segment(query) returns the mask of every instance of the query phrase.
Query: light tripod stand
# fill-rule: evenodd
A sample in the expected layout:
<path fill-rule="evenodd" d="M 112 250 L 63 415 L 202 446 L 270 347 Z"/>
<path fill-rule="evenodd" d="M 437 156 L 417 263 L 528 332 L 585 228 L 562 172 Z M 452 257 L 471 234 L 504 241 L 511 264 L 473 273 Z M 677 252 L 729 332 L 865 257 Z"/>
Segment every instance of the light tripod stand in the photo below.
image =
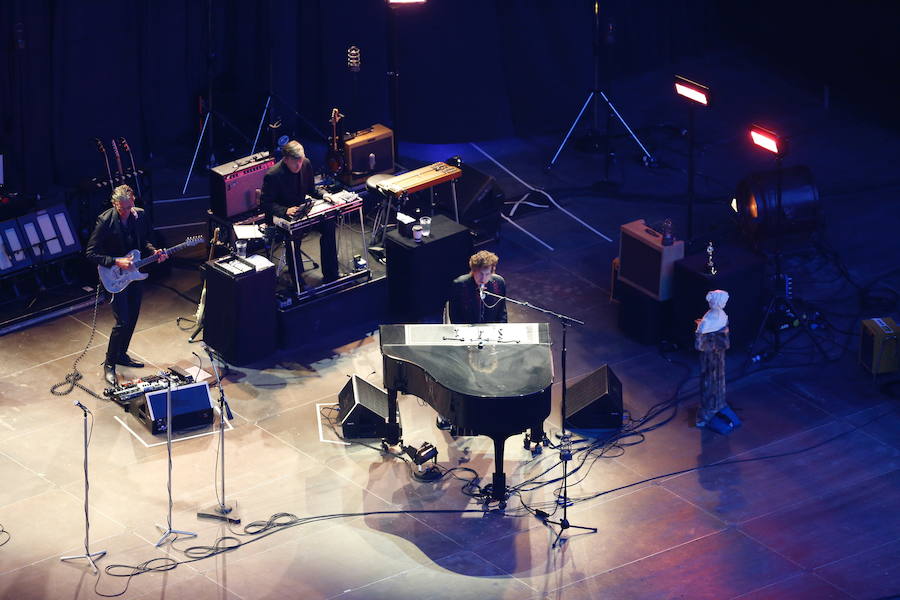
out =
<path fill-rule="evenodd" d="M 657 161 L 632 129 L 601 87 L 600 67 L 601 27 L 599 0 L 595 0 L 591 3 L 593 8 L 593 87 L 590 91 L 579 112 L 550 161 L 544 169 L 549 170 L 553 168 L 575 129 L 588 108 L 593 102 L 593 124 L 592 135 L 596 136 L 599 129 L 600 100 L 606 104 L 606 120 L 605 133 L 603 137 L 605 159 L 604 176 L 604 183 L 610 183 L 610 163 L 612 155 L 609 143 L 612 116 L 616 117 L 642 151 L 642 160 L 646 166 L 654 166 Z"/>
<path fill-rule="evenodd" d="M 554 525 L 560 528 L 551 547 L 555 548 L 562 545 L 565 540 L 562 536 L 567 529 L 577 529 L 595 533 L 599 530 L 594 527 L 572 525 L 567 518 L 567 509 L 569 504 L 567 491 L 568 463 L 571 459 L 570 436 L 566 431 L 567 393 L 567 330 L 569 325 L 584 325 L 583 321 L 543 308 L 535 306 L 527 302 L 513 299 L 483 290 L 484 295 L 508 301 L 521 306 L 529 308 L 556 318 L 563 328 L 561 355 L 562 384 L 561 399 L 561 441 L 560 452 L 563 465 L 563 482 L 562 486 L 563 494 L 561 501 L 563 512 L 562 518 L 558 520 L 552 520 L 546 517 L 541 520 L 548 526 Z M 542 440 L 532 440 L 538 443 Z"/>
<path fill-rule="evenodd" d="M 79 401 L 75 401 L 74 405 L 79 407 L 83 411 L 84 473 L 84 509 L 85 523 L 84 554 L 60 557 L 60 561 L 66 561 L 78 559 L 86 559 L 90 564 L 95 574 L 99 571 L 94 559 L 102 557 L 106 554 L 106 550 L 97 551 L 92 553 L 89 548 L 89 531 L 90 527 L 89 512 L 89 488 L 88 465 L 88 448 L 89 440 L 88 415 L 93 413 Z"/>

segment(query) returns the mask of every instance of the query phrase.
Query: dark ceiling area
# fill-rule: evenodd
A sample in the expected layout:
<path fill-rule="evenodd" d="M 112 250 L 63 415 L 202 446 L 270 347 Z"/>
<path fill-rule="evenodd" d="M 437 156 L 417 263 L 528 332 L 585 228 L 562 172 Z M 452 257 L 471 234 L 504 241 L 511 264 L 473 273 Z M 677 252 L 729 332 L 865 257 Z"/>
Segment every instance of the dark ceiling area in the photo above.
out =
<path fill-rule="evenodd" d="M 15 0 L 0 7 L 0 29 L 4 32 L 0 58 L 0 150 L 5 156 L 7 186 L 23 192 L 40 193 L 99 174 L 90 139 L 127 135 L 142 161 L 161 156 L 184 157 L 197 137 L 206 107 L 221 117 L 215 141 L 220 156 L 254 138 L 262 109 L 271 93 L 271 115 L 293 125 L 294 134 L 307 138 L 326 129 L 330 106 L 341 106 L 348 130 L 380 122 L 395 126 L 401 139 L 427 143 L 457 142 L 562 131 L 593 84 L 593 54 L 598 53 L 600 87 L 611 90 L 621 80 L 689 58 L 723 50 L 744 52 L 814 89 L 828 89 L 833 101 L 851 102 L 888 120 L 893 119 L 893 98 L 898 86 L 898 42 L 893 32 L 900 8 L 892 2 L 713 2 L 694 0 L 631 2 L 616 0 L 598 2 L 601 35 L 594 39 L 592 2 L 437 1 L 396 11 L 393 38 L 389 36 L 389 10 L 381 0 L 241 3 L 231 0 L 192 2 L 65 3 Z M 400 75 L 399 123 L 392 123 L 386 75 L 392 39 L 397 43 L 397 71 Z M 358 74 L 347 69 L 347 49 L 354 44 L 362 53 Z"/>

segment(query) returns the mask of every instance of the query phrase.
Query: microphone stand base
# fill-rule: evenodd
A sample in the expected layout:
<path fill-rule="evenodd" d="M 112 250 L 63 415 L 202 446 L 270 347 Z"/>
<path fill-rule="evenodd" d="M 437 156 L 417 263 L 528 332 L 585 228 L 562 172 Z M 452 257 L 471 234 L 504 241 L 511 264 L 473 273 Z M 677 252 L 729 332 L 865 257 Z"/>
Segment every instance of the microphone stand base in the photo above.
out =
<path fill-rule="evenodd" d="M 95 574 L 99 571 L 94 558 L 99 558 L 104 556 L 108 552 L 105 550 L 77 555 L 60 557 L 60 561 L 67 561 L 79 559 L 86 559 L 90 564 Z"/>
<path fill-rule="evenodd" d="M 158 547 L 169 541 L 170 537 L 175 536 L 172 540 L 174 542 L 178 537 L 191 538 L 197 537 L 197 534 L 193 532 L 184 531 L 167 528 L 157 524 L 156 526 L 163 534 L 154 546 Z"/>
<path fill-rule="evenodd" d="M 240 524 L 241 520 L 240 516 L 236 509 L 223 504 L 216 504 L 209 507 L 202 509 L 197 513 L 197 517 L 200 518 L 219 520 L 234 524 Z"/>
<path fill-rule="evenodd" d="M 562 537 L 564 532 L 569 529 L 577 529 L 586 531 L 590 533 L 598 533 L 598 528 L 594 527 L 588 527 L 575 525 L 571 525 L 567 519 L 564 518 L 558 521 L 547 519 L 543 521 L 546 526 L 557 526 L 560 528 L 552 545 L 551 548 L 561 547 L 562 545 L 568 539 Z"/>

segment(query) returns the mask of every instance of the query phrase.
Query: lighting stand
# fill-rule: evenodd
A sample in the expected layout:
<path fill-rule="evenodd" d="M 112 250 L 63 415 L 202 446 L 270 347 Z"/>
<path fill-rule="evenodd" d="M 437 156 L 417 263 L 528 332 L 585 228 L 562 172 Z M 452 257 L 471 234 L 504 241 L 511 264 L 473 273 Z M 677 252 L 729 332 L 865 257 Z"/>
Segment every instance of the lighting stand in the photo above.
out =
<path fill-rule="evenodd" d="M 84 510 L 85 522 L 84 555 L 63 556 L 59 560 L 66 561 L 78 559 L 86 559 L 90 564 L 95 574 L 99 572 L 96 564 L 94 558 L 100 558 L 106 554 L 106 550 L 97 551 L 92 553 L 89 549 L 89 531 L 90 527 L 89 514 L 89 487 L 88 464 L 88 445 L 89 441 L 88 428 L 88 414 L 92 413 L 80 402 L 76 401 L 75 405 L 82 409 L 83 413 L 84 485 Z"/>
<path fill-rule="evenodd" d="M 601 33 L 599 7 L 599 0 L 595 0 L 593 14 L 593 58 L 594 84 L 587 97 L 582 107 L 553 156 L 545 168 L 548 171 L 554 167 L 560 155 L 589 105 L 594 101 L 593 120 L 594 133 L 599 129 L 599 99 L 603 100 L 607 107 L 606 132 L 604 144 L 606 160 L 605 165 L 605 182 L 609 183 L 609 170 L 611 155 L 609 140 L 611 118 L 613 114 L 623 125 L 632 139 L 637 143 L 643 153 L 644 164 L 650 166 L 656 164 L 656 160 L 647 149 L 601 88 L 600 81 L 600 39 Z"/>
<path fill-rule="evenodd" d="M 687 216 L 687 239 L 690 246 L 694 241 L 693 226 L 695 195 L 695 111 L 693 103 L 688 106 L 689 114 L 688 137 L 688 163 Z"/>
<path fill-rule="evenodd" d="M 204 349 L 208 354 L 216 379 L 216 383 L 219 394 L 219 445 L 218 449 L 220 477 L 218 483 L 220 487 L 217 494 L 218 503 L 197 513 L 198 518 L 204 518 L 215 519 L 237 524 L 241 522 L 240 517 L 235 509 L 227 505 L 225 501 L 225 429 L 224 429 L 226 414 L 229 420 L 233 418 L 222 387 L 219 371 L 215 363 L 215 359 L 210 348 L 203 343 Z"/>
<path fill-rule="evenodd" d="M 567 490 L 568 478 L 567 463 L 571 459 L 570 436 L 566 430 L 567 390 L 567 330 L 569 325 L 584 325 L 583 321 L 543 308 L 535 306 L 527 302 L 513 299 L 495 294 L 485 290 L 485 295 L 508 301 L 521 306 L 529 308 L 556 318 L 563 328 L 561 355 L 562 384 L 561 409 L 561 458 L 563 465 L 563 495 L 562 499 L 563 515 L 559 521 L 546 518 L 542 521 L 548 525 L 555 525 L 560 528 L 551 547 L 561 546 L 565 540 L 561 537 L 567 529 L 577 529 L 595 533 L 599 530 L 594 527 L 571 525 L 567 518 L 568 498 Z"/>
<path fill-rule="evenodd" d="M 172 406 L 171 380 L 166 373 L 159 373 L 164 376 L 167 383 L 166 406 L 166 427 L 168 470 L 168 480 L 167 484 L 168 494 L 168 503 L 167 524 L 165 528 L 160 525 L 155 525 L 162 533 L 162 535 L 155 545 L 157 548 L 168 540 L 170 536 L 176 535 L 181 535 L 185 537 L 197 537 L 196 533 L 186 531 L 176 530 L 172 528 L 172 511 L 173 507 L 172 486 L 172 414 L 171 410 Z"/>
<path fill-rule="evenodd" d="M 776 304 L 782 310 L 786 310 L 795 316 L 797 312 L 794 306 L 792 296 L 787 289 L 788 285 L 783 272 L 782 240 L 783 230 L 783 206 L 782 199 L 783 177 L 783 154 L 776 152 L 776 199 L 774 264 L 775 268 L 775 288 L 771 299 L 764 314 L 757 333 L 749 349 L 748 356 L 755 362 L 764 358 L 777 356 L 781 349 L 781 340 L 780 327 L 776 325 L 774 329 L 774 340 L 772 352 L 768 357 L 763 353 L 759 355 L 754 355 L 753 350 L 756 346 L 769 319 L 776 308 Z M 800 324 L 816 348 L 827 359 L 829 354 L 821 346 L 810 330 L 805 320 L 801 320 Z"/>

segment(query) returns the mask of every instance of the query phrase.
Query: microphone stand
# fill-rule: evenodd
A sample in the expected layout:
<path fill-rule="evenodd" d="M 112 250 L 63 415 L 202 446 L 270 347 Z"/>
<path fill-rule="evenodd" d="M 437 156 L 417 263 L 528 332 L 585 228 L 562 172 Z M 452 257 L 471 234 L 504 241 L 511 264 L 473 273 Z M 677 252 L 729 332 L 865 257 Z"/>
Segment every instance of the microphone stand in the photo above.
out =
<path fill-rule="evenodd" d="M 107 554 L 106 550 L 97 551 L 92 553 L 89 549 L 89 489 L 88 466 L 88 445 L 89 441 L 88 430 L 88 414 L 93 414 L 83 405 L 76 400 L 75 405 L 82 409 L 83 413 L 84 466 L 84 507 L 85 523 L 84 554 L 80 555 L 64 556 L 59 559 L 62 561 L 66 561 L 78 559 L 87 559 L 91 565 L 94 574 L 98 574 L 98 569 L 93 557 L 99 558 Z"/>
<path fill-rule="evenodd" d="M 196 533 L 172 529 L 172 511 L 173 507 L 172 488 L 172 415 L 171 409 L 172 405 L 171 380 L 167 374 L 163 374 L 166 378 L 167 384 L 166 405 L 167 403 L 166 416 L 167 452 L 168 456 L 168 504 L 167 525 L 164 529 L 160 524 L 156 526 L 162 533 L 162 535 L 155 545 L 157 548 L 167 541 L 170 536 L 180 534 L 187 537 L 197 537 Z"/>
<path fill-rule="evenodd" d="M 224 427 L 226 415 L 230 421 L 234 417 L 226 400 L 222 386 L 219 371 L 216 365 L 215 360 L 210 348 L 206 344 L 202 344 L 209 357 L 216 379 L 216 383 L 219 394 L 219 449 L 218 447 L 220 477 L 219 482 L 221 494 L 217 493 L 218 503 L 197 513 L 197 518 L 204 518 L 215 519 L 237 524 L 241 522 L 240 517 L 235 508 L 228 506 L 225 501 L 225 431 Z"/>
<path fill-rule="evenodd" d="M 561 411 L 561 441 L 560 454 L 563 465 L 563 494 L 562 498 L 563 516 L 558 521 L 547 518 L 542 519 L 547 526 L 555 525 L 560 528 L 551 547 L 561 547 L 565 540 L 561 537 L 567 529 L 578 529 L 595 533 L 599 530 L 595 527 L 571 525 L 567 518 L 567 509 L 569 504 L 567 491 L 568 463 L 571 459 L 570 436 L 566 431 L 567 389 L 566 383 L 567 377 L 566 367 L 567 349 L 567 330 L 569 325 L 584 325 L 583 321 L 544 308 L 538 307 L 526 302 L 495 294 L 483 289 L 479 291 L 487 296 L 491 296 L 500 299 L 552 316 L 558 320 L 563 329 L 561 356 L 562 382 Z"/>

